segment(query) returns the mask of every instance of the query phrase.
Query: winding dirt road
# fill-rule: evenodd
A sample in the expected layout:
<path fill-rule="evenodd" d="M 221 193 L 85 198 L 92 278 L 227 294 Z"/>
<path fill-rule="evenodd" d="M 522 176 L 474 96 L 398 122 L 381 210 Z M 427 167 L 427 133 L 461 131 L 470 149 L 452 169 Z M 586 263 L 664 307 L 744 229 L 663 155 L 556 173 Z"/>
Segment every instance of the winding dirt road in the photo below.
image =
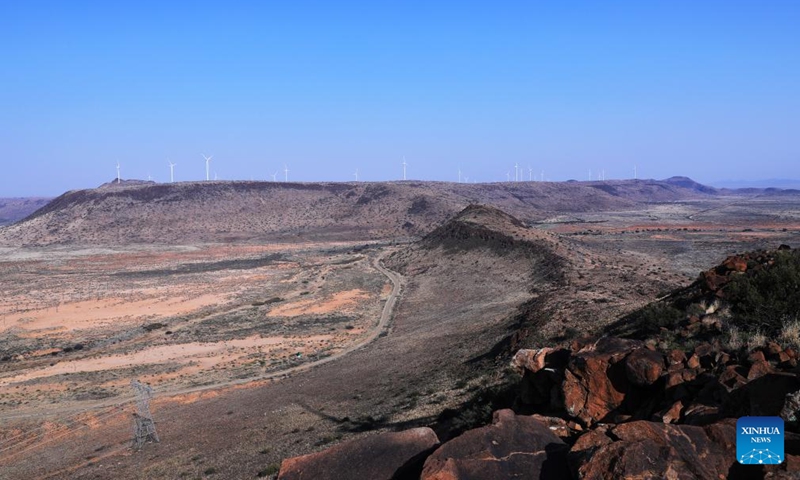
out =
<path fill-rule="evenodd" d="M 371 332 L 359 342 L 335 354 L 282 370 L 267 373 L 263 375 L 233 380 L 214 384 L 183 388 L 172 390 L 164 390 L 157 393 L 156 398 L 167 398 L 175 396 L 221 389 L 255 382 L 280 378 L 308 370 L 313 368 L 339 359 L 371 343 L 387 330 L 404 283 L 404 278 L 398 273 L 388 269 L 382 265 L 383 258 L 390 252 L 374 257 L 372 261 L 373 267 L 387 277 L 392 282 L 392 290 L 386 300 L 378 322 Z M 122 396 L 89 405 L 55 408 L 51 411 L 23 412 L 0 414 L 0 420 L 7 420 L 68 414 L 72 415 L 98 409 L 112 407 L 121 407 L 134 401 L 134 396 Z"/>

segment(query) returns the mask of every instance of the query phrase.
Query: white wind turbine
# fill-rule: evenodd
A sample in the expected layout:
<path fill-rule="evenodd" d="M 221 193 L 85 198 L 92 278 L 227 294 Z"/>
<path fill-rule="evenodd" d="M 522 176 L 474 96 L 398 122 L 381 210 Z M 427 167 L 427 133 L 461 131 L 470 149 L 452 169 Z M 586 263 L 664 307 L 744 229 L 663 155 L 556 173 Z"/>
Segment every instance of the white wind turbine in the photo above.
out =
<path fill-rule="evenodd" d="M 272 181 L 275 182 L 276 182 L 276 177 L 279 172 L 280 171 L 276 171 L 273 175 L 272 173 Z"/>
<path fill-rule="evenodd" d="M 515 182 L 518 182 L 519 180 L 519 167 L 517 162 L 515 162 Z"/>
<path fill-rule="evenodd" d="M 288 182 L 288 171 L 289 173 L 288 167 L 286 164 L 284 169 L 285 177 L 285 182 Z"/>
<path fill-rule="evenodd" d="M 530 165 L 529 166 L 529 181 L 532 181 L 532 169 Z"/>
<path fill-rule="evenodd" d="M 510 172 L 507 172 L 507 181 L 510 181 Z"/>
<path fill-rule="evenodd" d="M 213 155 L 207 157 L 203 154 L 200 155 L 205 159 L 206 165 L 206 180 L 209 181 L 210 179 L 210 173 L 209 166 L 210 162 L 213 157 Z"/>
<path fill-rule="evenodd" d="M 358 169 L 356 169 L 354 174 L 355 178 L 355 181 L 358 182 L 358 175 L 359 173 Z"/>
<path fill-rule="evenodd" d="M 116 166 L 117 174 L 117 182 L 119 185 L 120 181 L 120 165 L 118 161 L 117 162 Z"/>
<path fill-rule="evenodd" d="M 636 181 L 637 177 L 637 166 L 638 165 L 634 164 L 634 178 Z"/>
<path fill-rule="evenodd" d="M 458 183 L 461 183 L 462 181 L 461 171 L 459 167 L 458 172 Z"/>
<path fill-rule="evenodd" d="M 405 157 L 403 157 L 403 164 L 402 162 L 403 168 L 403 180 L 406 180 L 406 167 L 407 165 Z"/>
<path fill-rule="evenodd" d="M 174 183 L 174 167 L 178 164 L 175 164 L 168 160 L 168 164 L 170 168 L 170 182 L 173 183 Z"/>

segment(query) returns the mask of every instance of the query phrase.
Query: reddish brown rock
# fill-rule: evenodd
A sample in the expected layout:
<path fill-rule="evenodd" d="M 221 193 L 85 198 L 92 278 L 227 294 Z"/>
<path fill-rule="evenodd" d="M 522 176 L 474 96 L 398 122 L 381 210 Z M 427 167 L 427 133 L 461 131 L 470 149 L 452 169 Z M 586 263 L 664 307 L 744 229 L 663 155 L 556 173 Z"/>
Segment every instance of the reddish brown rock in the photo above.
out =
<path fill-rule="evenodd" d="M 670 366 L 673 365 L 679 365 L 686 361 L 686 356 L 684 351 L 678 349 L 674 349 L 669 352 L 667 359 Z"/>
<path fill-rule="evenodd" d="M 392 479 L 401 468 L 423 457 L 439 443 L 437 436 L 430 428 L 423 427 L 400 432 L 392 432 L 375 435 L 340 444 L 320 452 L 287 459 L 282 462 L 278 478 L 280 480 L 299 480 L 303 479 L 326 480 L 338 480 L 346 478 Z"/>
<path fill-rule="evenodd" d="M 569 474 L 566 464 L 567 445 L 543 423 L 531 417 L 517 416 L 510 410 L 495 411 L 492 425 L 468 431 L 441 446 L 426 460 L 420 480 L 486 480 L 514 478 L 567 478 Z M 355 477 L 341 477 L 344 478 L 373 478 L 369 476 L 359 475 Z"/>
<path fill-rule="evenodd" d="M 578 460 L 577 471 L 580 478 L 592 479 L 649 478 L 685 478 L 714 479 L 726 478 L 729 470 L 735 461 L 735 422 L 726 421 L 705 427 L 666 425 L 662 423 L 637 421 L 613 427 L 611 435 L 619 440 L 598 447 L 592 455 L 577 455 L 582 447 L 578 443 L 571 449 L 570 458 Z"/>
<path fill-rule="evenodd" d="M 748 360 L 752 363 L 754 363 L 767 360 L 764 354 L 761 350 L 753 350 L 748 356 Z"/>
<path fill-rule="evenodd" d="M 777 356 L 783 350 L 781 346 L 778 344 L 774 342 L 768 342 L 767 346 L 765 348 L 766 353 L 769 358 L 772 358 Z"/>
<path fill-rule="evenodd" d="M 730 391 L 740 387 L 747 383 L 747 379 L 741 374 L 744 373 L 744 367 L 736 365 L 728 365 L 719 378 L 719 383 L 725 386 Z"/>
<path fill-rule="evenodd" d="M 747 377 L 748 381 L 754 380 L 767 374 L 775 371 L 774 367 L 770 363 L 765 360 L 761 360 L 753 363 L 749 369 Z"/>
<path fill-rule="evenodd" d="M 627 378 L 632 384 L 639 386 L 649 386 L 656 382 L 660 377 L 664 370 L 664 357 L 660 353 L 642 348 L 633 351 L 625 358 L 625 366 Z"/>
<path fill-rule="evenodd" d="M 687 361 L 687 368 L 691 369 L 695 369 L 700 367 L 700 358 L 697 354 L 693 354 Z"/>
<path fill-rule="evenodd" d="M 738 272 L 745 272 L 747 269 L 747 262 L 744 258 L 738 257 L 730 257 L 723 262 L 723 266 L 727 268 L 728 270 Z"/>
<path fill-rule="evenodd" d="M 562 391 L 567 413 L 589 425 L 593 424 L 603 419 L 613 410 L 621 405 L 630 386 L 625 373 L 625 366 L 621 361 L 632 351 L 644 347 L 641 342 L 610 337 L 603 337 L 594 344 L 586 347 L 571 356 L 562 386 Z"/>
<path fill-rule="evenodd" d="M 680 401 L 676 401 L 673 405 L 661 414 L 661 419 L 663 423 L 676 423 L 680 419 L 683 408 L 683 403 Z"/>

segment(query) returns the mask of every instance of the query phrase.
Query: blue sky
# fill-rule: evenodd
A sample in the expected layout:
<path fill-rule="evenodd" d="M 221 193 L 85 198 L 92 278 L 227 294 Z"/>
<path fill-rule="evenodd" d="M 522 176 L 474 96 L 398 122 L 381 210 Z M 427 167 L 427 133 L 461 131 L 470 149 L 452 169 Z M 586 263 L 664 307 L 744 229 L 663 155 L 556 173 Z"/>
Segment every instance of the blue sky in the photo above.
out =
<path fill-rule="evenodd" d="M 169 179 L 168 159 L 176 163 L 176 180 L 197 180 L 206 176 L 202 153 L 214 155 L 211 169 L 221 179 L 268 179 L 287 164 L 291 181 L 350 181 L 358 168 L 360 180 L 395 180 L 402 176 L 402 156 L 408 160 L 408 178 L 456 181 L 458 168 L 472 181 L 503 181 L 516 163 L 554 180 L 583 179 L 604 169 L 606 178 L 632 178 L 634 163 L 644 178 L 686 175 L 705 182 L 730 179 L 800 178 L 800 1 L 675 1 L 446 2 L 413 1 L 115 2 L 1 2 L 0 11 L 0 143 L 3 155 L 0 196 L 55 195 L 71 189 L 93 187 L 113 178 L 119 160 L 123 178 Z"/>

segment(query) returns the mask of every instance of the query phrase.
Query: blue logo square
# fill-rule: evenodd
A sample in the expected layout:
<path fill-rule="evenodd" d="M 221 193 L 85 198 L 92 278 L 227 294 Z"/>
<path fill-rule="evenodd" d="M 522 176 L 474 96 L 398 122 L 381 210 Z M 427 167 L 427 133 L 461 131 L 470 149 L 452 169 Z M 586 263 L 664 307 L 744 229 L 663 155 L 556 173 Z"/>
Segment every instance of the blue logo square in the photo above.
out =
<path fill-rule="evenodd" d="M 781 464 L 784 460 L 784 420 L 780 417 L 742 417 L 737 420 L 736 434 L 737 461 L 741 464 Z"/>

